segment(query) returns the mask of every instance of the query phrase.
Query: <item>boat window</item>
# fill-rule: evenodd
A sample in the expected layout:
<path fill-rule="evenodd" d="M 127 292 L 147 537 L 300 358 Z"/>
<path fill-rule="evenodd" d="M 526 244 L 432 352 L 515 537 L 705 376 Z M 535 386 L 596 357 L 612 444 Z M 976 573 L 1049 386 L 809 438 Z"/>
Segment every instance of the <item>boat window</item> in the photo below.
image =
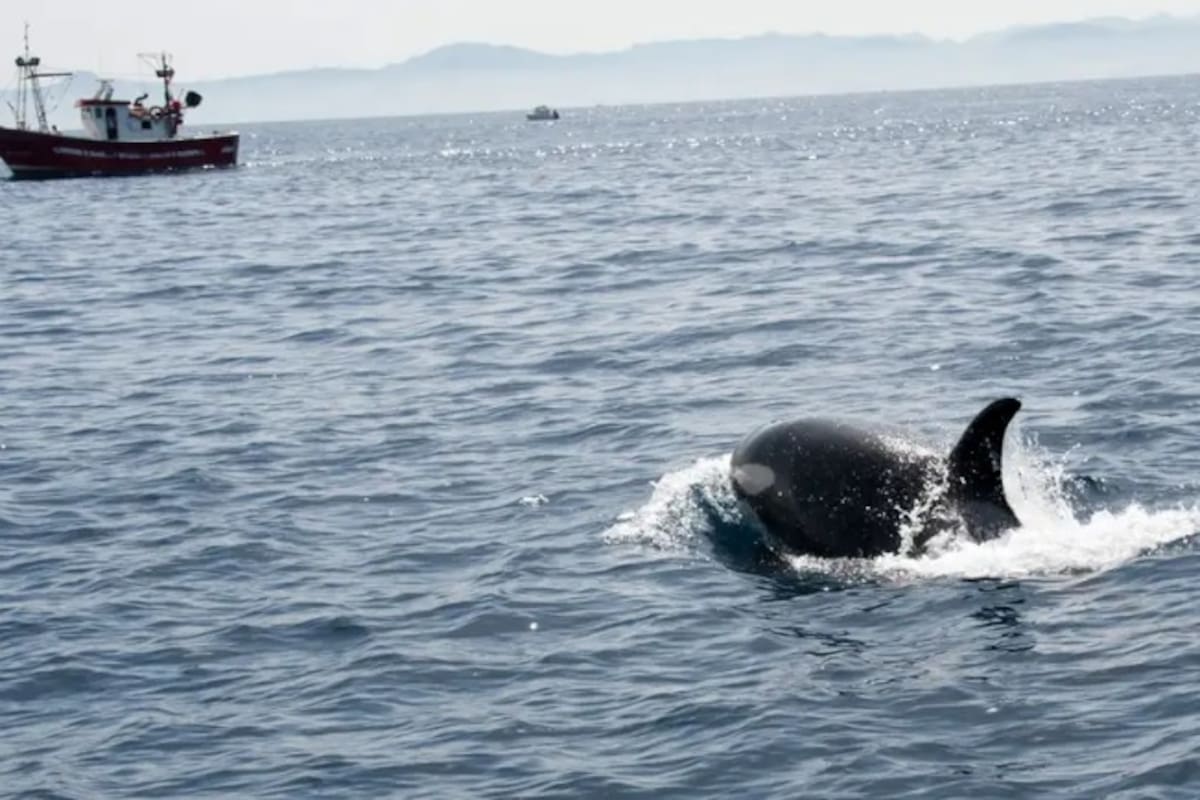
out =
<path fill-rule="evenodd" d="M 152 123 L 148 120 L 141 120 L 141 126 L 143 130 L 148 130 L 152 128 Z"/>
<path fill-rule="evenodd" d="M 94 108 L 94 116 L 98 119 L 102 117 L 102 111 L 99 107 L 95 107 L 97 108 Z"/>

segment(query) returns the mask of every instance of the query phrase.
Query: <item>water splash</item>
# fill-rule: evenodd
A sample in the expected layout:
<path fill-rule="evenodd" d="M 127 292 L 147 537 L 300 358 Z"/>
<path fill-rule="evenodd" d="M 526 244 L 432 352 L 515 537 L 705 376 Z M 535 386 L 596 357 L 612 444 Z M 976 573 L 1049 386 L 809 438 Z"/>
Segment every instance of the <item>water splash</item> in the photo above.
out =
<path fill-rule="evenodd" d="M 685 548 L 694 545 L 698 537 L 712 533 L 714 524 L 734 525 L 741 520 L 742 514 L 728 478 L 731 455 L 701 458 L 693 464 L 678 471 L 668 473 L 654 483 L 650 500 L 636 511 L 627 511 L 619 516 L 617 522 L 604 533 L 605 540 L 614 543 L 645 543 L 661 549 Z"/>
<path fill-rule="evenodd" d="M 978 544 L 962 534 L 934 540 L 922 556 L 885 555 L 873 560 L 872 568 L 882 577 L 997 577 L 1010 578 L 1108 571 L 1154 549 L 1191 536 L 1200 530 L 1200 508 L 1194 505 L 1152 510 L 1135 501 L 1122 507 L 1082 513 L 1069 501 L 1066 490 L 1070 480 L 1065 459 L 1052 456 L 1029 439 L 1013 436 L 1006 449 L 1004 480 L 1010 503 L 1023 525 L 998 539 Z"/>
<path fill-rule="evenodd" d="M 993 541 L 976 543 L 959 531 L 935 537 L 922 555 L 890 554 L 867 560 L 789 556 L 786 561 L 799 573 L 822 574 L 841 579 L 873 579 L 899 581 L 936 577 L 989 578 L 1017 578 L 1107 571 L 1164 545 L 1184 539 L 1200 532 L 1200 507 L 1194 505 L 1152 510 L 1134 501 L 1122 507 L 1082 513 L 1072 506 L 1065 489 L 1069 480 L 1064 459 L 1051 457 L 1032 441 L 1013 436 L 1006 452 L 1004 479 L 1011 504 L 1024 525 Z M 608 542 L 648 544 L 660 549 L 695 549 L 726 535 L 748 535 L 754 524 L 740 507 L 728 479 L 730 455 L 705 458 L 656 480 L 650 500 L 641 508 L 622 514 L 603 536 Z"/>

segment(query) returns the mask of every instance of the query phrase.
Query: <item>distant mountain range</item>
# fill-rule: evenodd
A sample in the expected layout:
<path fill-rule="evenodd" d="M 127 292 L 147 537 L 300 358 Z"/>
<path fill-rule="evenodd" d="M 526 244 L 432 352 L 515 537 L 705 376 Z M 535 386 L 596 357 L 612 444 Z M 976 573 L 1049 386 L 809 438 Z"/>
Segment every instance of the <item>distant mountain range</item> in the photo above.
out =
<path fill-rule="evenodd" d="M 637 45 L 623 51 L 562 56 L 491 44 L 453 44 L 381 69 L 316 69 L 228 79 L 190 85 L 207 97 L 192 119 L 202 127 L 212 121 L 240 122 L 521 109 L 544 103 L 559 107 L 739 98 L 1124 77 L 1200 72 L 1200 17 L 1161 16 L 1137 21 L 1113 18 L 1009 29 L 980 35 L 963 42 L 936 40 L 919 35 L 854 37 L 768 34 L 749 38 L 671 41 Z M 67 99 L 90 92 L 95 75 L 77 74 Z M 72 109 L 58 109 L 53 117 L 60 127 L 78 127 Z M 118 82 L 117 93 L 132 97 L 155 86 Z"/>

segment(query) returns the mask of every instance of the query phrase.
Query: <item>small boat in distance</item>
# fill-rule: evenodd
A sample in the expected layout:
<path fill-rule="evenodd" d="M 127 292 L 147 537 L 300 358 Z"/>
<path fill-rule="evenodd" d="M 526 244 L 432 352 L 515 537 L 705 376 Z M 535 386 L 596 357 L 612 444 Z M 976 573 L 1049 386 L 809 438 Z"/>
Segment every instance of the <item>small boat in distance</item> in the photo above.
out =
<path fill-rule="evenodd" d="M 526 114 L 527 121 L 552 121 L 560 119 L 559 112 L 544 105 L 539 105 L 530 112 Z"/>
<path fill-rule="evenodd" d="M 132 101 L 113 99 L 112 82 L 104 79 L 93 97 L 77 101 L 83 128 L 83 135 L 64 135 L 48 124 L 40 78 L 65 77 L 71 73 L 39 72 L 40 59 L 30 53 L 27 26 L 24 55 L 15 59 L 18 70 L 16 104 L 10 103 L 16 122 L 15 128 L 0 127 L 0 158 L 8 167 L 14 179 L 36 179 L 89 176 L 114 176 L 210 167 L 235 167 L 240 136 L 236 133 L 215 133 L 208 135 L 180 136 L 185 110 L 197 107 L 203 98 L 193 90 L 185 93 L 181 102 L 172 92 L 173 70 L 168 53 L 154 56 L 157 77 L 163 81 L 163 105 L 143 105 L 146 93 Z M 36 120 L 32 126 L 27 114 L 28 102 L 33 104 Z"/>

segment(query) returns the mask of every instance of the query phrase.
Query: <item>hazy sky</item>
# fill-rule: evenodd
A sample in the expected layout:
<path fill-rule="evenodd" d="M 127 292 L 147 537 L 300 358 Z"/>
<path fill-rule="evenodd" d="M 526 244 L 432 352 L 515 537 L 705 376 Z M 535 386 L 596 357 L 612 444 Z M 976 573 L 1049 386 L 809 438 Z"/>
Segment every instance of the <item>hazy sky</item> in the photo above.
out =
<path fill-rule="evenodd" d="M 746 36 L 765 32 L 854 34 L 919 32 L 938 37 L 959 38 L 1005 26 L 1113 15 L 1141 18 L 1159 13 L 1200 14 L 1200 0 L 206 0 L 196 3 L 165 3 L 160 0 L 56 0 L 16 4 L 0 15 L 0 50 L 7 65 L 20 50 L 22 30 L 18 4 L 33 27 L 33 48 L 49 66 L 98 71 L 115 76 L 144 74 L 136 53 L 160 48 L 174 53 L 182 78 L 192 80 L 320 66 L 377 67 L 453 42 L 472 41 L 511 44 L 557 53 L 620 49 L 637 42 L 680 38 Z M 0 89 L 12 83 L 12 75 L 0 75 Z"/>

